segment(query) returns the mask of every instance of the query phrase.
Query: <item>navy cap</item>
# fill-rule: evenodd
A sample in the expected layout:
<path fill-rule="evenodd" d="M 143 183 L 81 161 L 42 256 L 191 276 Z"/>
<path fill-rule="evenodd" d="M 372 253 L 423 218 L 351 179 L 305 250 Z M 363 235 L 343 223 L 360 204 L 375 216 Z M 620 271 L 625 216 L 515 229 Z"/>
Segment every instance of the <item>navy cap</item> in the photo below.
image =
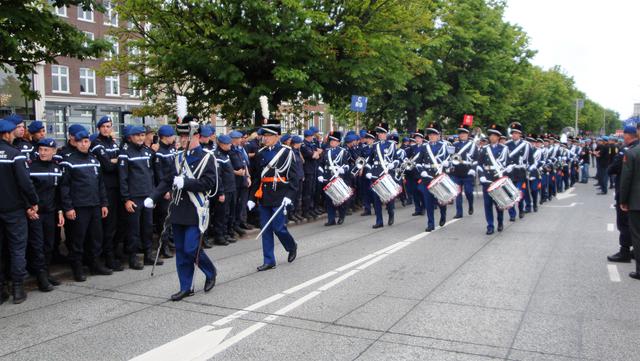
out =
<path fill-rule="evenodd" d="M 303 142 L 302 136 L 301 138 L 299 135 L 296 135 L 292 137 L 292 144 L 299 144 Z"/>
<path fill-rule="evenodd" d="M 99 128 L 104 124 L 110 122 L 112 122 L 112 120 L 110 116 L 104 115 L 106 116 L 102 116 L 97 123 L 97 128 Z"/>
<path fill-rule="evenodd" d="M 229 135 L 232 138 L 242 138 L 243 136 L 243 134 L 239 131 L 233 130 L 235 131 L 230 132 Z"/>
<path fill-rule="evenodd" d="M 636 127 L 631 125 L 628 125 L 624 127 L 623 133 L 626 134 L 633 134 L 633 135 L 637 134 L 637 129 Z"/>
<path fill-rule="evenodd" d="M 19 124 L 23 122 L 23 117 L 17 114 L 14 113 L 4 119 L 13 123 L 17 126 Z"/>
<path fill-rule="evenodd" d="M 37 145 L 41 147 L 43 146 L 45 147 L 56 148 L 57 146 L 55 140 L 50 138 L 43 138 L 38 141 Z"/>
<path fill-rule="evenodd" d="M 222 144 L 230 144 L 231 142 L 231 137 L 227 135 L 223 134 L 217 137 L 217 141 Z"/>
<path fill-rule="evenodd" d="M 146 132 L 146 131 L 145 127 L 141 126 L 131 126 L 128 130 L 126 135 L 129 136 L 141 134 L 145 134 Z"/>
<path fill-rule="evenodd" d="M 172 126 L 168 125 L 162 125 L 158 130 L 158 135 L 162 137 L 169 137 L 175 135 L 175 132 Z"/>
<path fill-rule="evenodd" d="M 80 130 L 74 134 L 74 137 L 76 140 L 89 139 L 89 133 L 85 130 Z"/>
<path fill-rule="evenodd" d="M 280 140 L 283 144 L 284 143 L 290 139 L 291 139 L 291 135 L 289 134 L 286 134 L 282 135 L 282 136 Z"/>
<path fill-rule="evenodd" d="M 77 132 L 82 131 L 87 131 L 85 127 L 79 124 L 72 124 L 68 129 L 68 134 L 75 137 Z"/>
<path fill-rule="evenodd" d="M 12 122 L 4 119 L 0 119 L 0 133 L 6 133 L 11 132 L 16 129 L 16 124 L 15 124 Z"/>
<path fill-rule="evenodd" d="M 35 133 L 39 132 L 42 129 L 44 129 L 44 125 L 42 121 L 38 120 L 34 120 L 34 121 L 30 123 L 28 127 L 28 131 L 31 133 Z"/>
<path fill-rule="evenodd" d="M 304 137 L 306 137 L 313 136 L 314 134 L 313 130 L 309 129 L 308 129 L 303 132 Z"/>
<path fill-rule="evenodd" d="M 366 136 L 367 132 L 367 130 L 363 129 L 362 128 L 359 132 L 359 136 L 360 138 L 364 138 Z"/>
<path fill-rule="evenodd" d="M 204 125 L 200 127 L 200 136 L 203 137 L 209 137 L 214 134 L 212 127 L 208 125 Z"/>
<path fill-rule="evenodd" d="M 312 134 L 315 134 L 319 133 L 319 129 L 317 127 L 313 126 L 312 126 L 308 129 L 310 130 L 314 133 Z"/>
<path fill-rule="evenodd" d="M 359 139 L 358 135 L 354 134 L 349 134 L 345 136 L 345 143 L 350 143 Z"/>

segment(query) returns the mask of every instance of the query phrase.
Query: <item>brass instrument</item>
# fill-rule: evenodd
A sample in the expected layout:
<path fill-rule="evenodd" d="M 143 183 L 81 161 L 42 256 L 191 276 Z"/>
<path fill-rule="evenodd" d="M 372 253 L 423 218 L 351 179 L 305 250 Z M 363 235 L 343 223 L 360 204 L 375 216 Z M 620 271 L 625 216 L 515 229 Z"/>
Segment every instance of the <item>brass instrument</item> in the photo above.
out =
<path fill-rule="evenodd" d="M 363 169 L 366 164 L 367 160 L 363 157 L 358 157 L 355 162 L 355 164 L 354 168 L 351 172 L 352 175 L 355 176 Z"/>

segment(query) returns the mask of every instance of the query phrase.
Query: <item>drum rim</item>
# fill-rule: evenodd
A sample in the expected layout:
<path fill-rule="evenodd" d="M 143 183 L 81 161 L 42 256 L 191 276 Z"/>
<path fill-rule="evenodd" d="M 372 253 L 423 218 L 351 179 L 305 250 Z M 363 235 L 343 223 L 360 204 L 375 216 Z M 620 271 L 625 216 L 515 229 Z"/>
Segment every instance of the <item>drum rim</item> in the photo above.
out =
<path fill-rule="evenodd" d="M 503 176 L 495 180 L 490 184 L 488 189 L 486 190 L 489 192 L 490 192 L 498 188 L 497 186 L 506 183 L 506 181 L 510 178 L 507 176 Z"/>
<path fill-rule="evenodd" d="M 427 186 L 427 189 L 429 189 L 436 184 L 441 182 L 444 178 L 448 177 L 450 178 L 447 173 L 442 173 L 431 180 Z"/>

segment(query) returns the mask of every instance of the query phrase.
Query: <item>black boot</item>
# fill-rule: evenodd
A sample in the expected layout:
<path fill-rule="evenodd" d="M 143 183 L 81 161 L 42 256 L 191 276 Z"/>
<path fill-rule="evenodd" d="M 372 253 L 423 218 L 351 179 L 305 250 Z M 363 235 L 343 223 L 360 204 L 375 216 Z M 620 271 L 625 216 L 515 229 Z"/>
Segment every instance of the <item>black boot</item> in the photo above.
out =
<path fill-rule="evenodd" d="M 106 256 L 105 259 L 105 266 L 113 271 L 117 272 L 124 271 L 124 268 L 119 259 L 113 256 Z"/>
<path fill-rule="evenodd" d="M 60 281 L 51 275 L 47 272 L 47 278 L 49 283 L 54 286 L 58 286 L 62 283 Z"/>
<path fill-rule="evenodd" d="M 389 226 L 392 226 L 394 223 L 394 214 L 389 214 L 388 223 Z"/>
<path fill-rule="evenodd" d="M 229 243 L 224 237 L 216 236 L 214 239 L 214 244 L 217 245 L 225 246 L 229 245 Z"/>
<path fill-rule="evenodd" d="M 155 264 L 159 266 L 164 264 L 164 261 L 158 257 L 157 261 L 155 261 L 155 256 L 154 258 L 151 253 L 145 253 L 144 258 L 144 265 L 152 265 L 156 262 Z"/>
<path fill-rule="evenodd" d="M 74 262 L 72 265 L 72 269 L 73 277 L 76 282 L 82 282 L 86 281 L 86 276 L 84 272 L 83 267 L 81 262 Z"/>
<path fill-rule="evenodd" d="M 49 292 L 53 290 L 55 288 L 49 283 L 47 271 L 41 271 L 37 276 L 37 281 L 38 287 L 41 292 Z"/>
<path fill-rule="evenodd" d="M 10 296 L 6 286 L 4 283 L 0 283 L 0 304 L 1 304 L 8 300 Z"/>
<path fill-rule="evenodd" d="M 229 244 L 238 242 L 237 241 L 236 237 L 235 239 L 232 233 L 225 235 L 225 239 Z"/>
<path fill-rule="evenodd" d="M 26 293 L 24 289 L 24 285 L 22 283 L 18 283 L 14 282 L 13 287 L 13 303 L 15 304 L 19 304 L 25 301 L 27 297 Z"/>
<path fill-rule="evenodd" d="M 234 230 L 240 237 L 242 237 L 246 235 L 246 231 L 242 229 L 238 226 L 236 226 L 235 225 Z M 298 221 L 295 217 L 295 216 L 293 213 L 292 215 L 294 222 Z"/>
<path fill-rule="evenodd" d="M 173 253 L 171 251 L 169 245 L 168 247 L 168 242 L 164 242 L 162 246 L 161 247 L 161 256 L 164 258 L 171 258 L 173 257 Z"/>
<path fill-rule="evenodd" d="M 94 259 L 94 260 L 91 266 L 91 270 L 92 274 L 97 275 L 112 275 L 113 272 L 112 269 L 105 267 L 99 259 Z"/>
<path fill-rule="evenodd" d="M 608 261 L 612 262 L 629 263 L 631 262 L 631 253 L 629 249 L 621 247 L 619 252 L 613 255 L 609 256 L 607 256 Z"/>
<path fill-rule="evenodd" d="M 136 254 L 131 254 L 129 257 L 129 265 L 130 269 L 138 270 L 142 270 L 144 267 L 145 266 L 141 263 Z"/>

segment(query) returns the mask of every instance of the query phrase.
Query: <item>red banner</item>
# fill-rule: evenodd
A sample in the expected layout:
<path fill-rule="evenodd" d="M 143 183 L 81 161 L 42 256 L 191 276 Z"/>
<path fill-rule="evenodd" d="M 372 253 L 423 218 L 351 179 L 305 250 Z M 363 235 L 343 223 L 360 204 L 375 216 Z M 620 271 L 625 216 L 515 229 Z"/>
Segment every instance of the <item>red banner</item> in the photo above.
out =
<path fill-rule="evenodd" d="M 473 115 L 465 114 L 463 118 L 463 125 L 465 125 L 471 127 L 473 123 Z"/>

